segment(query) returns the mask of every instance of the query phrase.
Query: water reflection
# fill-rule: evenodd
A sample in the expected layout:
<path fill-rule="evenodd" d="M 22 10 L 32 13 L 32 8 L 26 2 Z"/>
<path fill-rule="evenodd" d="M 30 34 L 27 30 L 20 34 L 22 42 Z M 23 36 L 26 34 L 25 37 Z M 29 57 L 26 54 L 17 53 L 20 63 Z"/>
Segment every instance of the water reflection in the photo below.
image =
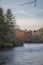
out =
<path fill-rule="evenodd" d="M 32 44 L 33 45 L 30 44 L 28 45 L 24 45 L 24 47 L 17 47 L 9 49 L 5 49 L 2 51 L 1 49 L 0 54 L 0 65 L 43 65 L 43 44 L 37 44 L 39 45 L 35 44 L 36 45 Z"/>
<path fill-rule="evenodd" d="M 13 48 L 7 49 L 9 48 L 2 50 L 0 52 L 0 65 L 6 65 L 6 64 L 11 62 L 13 59 Z"/>

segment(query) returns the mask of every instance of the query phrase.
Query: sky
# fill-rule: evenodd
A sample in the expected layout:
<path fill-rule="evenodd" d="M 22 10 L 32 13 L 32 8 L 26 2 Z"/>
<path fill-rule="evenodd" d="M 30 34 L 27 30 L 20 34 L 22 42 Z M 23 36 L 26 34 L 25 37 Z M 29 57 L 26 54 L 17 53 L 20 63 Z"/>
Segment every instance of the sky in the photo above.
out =
<path fill-rule="evenodd" d="M 37 0 L 37 4 L 35 8 L 34 5 L 35 4 L 28 4 L 23 6 L 19 6 L 19 4 L 27 3 L 35 0 L 0 0 L 0 8 L 1 6 L 4 10 L 5 12 L 9 7 L 11 9 L 14 16 L 15 16 L 17 25 L 19 25 L 20 29 L 21 29 L 25 30 L 23 29 L 32 30 L 38 29 L 42 27 L 43 27 L 43 0 Z"/>

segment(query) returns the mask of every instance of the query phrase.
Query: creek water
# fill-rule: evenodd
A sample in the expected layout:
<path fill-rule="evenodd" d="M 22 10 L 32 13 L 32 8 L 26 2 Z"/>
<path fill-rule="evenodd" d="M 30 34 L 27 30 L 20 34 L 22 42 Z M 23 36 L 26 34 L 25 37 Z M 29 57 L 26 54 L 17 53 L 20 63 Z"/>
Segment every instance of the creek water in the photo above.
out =
<path fill-rule="evenodd" d="M 24 44 L 23 47 L 19 47 L 11 48 L 6 48 L 0 51 L 0 65 L 43 65 L 43 44 Z"/>

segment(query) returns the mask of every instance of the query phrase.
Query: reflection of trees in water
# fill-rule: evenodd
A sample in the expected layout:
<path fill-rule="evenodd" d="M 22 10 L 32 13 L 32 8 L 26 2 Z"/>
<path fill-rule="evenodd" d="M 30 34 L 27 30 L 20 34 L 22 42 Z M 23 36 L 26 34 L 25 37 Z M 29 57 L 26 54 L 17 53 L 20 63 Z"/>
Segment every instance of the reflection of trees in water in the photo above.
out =
<path fill-rule="evenodd" d="M 12 50 L 13 52 L 12 48 L 11 50 L 5 51 L 1 51 L 0 54 L 0 65 L 5 65 L 11 62 L 12 61 L 13 61 L 14 56 Z"/>

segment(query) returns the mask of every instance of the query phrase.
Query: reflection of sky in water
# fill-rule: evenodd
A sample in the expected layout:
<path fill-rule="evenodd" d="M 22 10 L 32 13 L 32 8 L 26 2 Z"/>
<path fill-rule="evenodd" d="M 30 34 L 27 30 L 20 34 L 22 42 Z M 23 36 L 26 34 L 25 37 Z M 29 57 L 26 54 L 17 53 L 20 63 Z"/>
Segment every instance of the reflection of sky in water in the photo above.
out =
<path fill-rule="evenodd" d="M 24 47 L 17 47 L 16 49 L 16 47 L 12 49 L 7 49 L 3 51 L 0 52 L 0 65 L 43 65 L 43 44 L 28 44 L 30 45 L 26 44 L 28 45 L 24 45 Z"/>

